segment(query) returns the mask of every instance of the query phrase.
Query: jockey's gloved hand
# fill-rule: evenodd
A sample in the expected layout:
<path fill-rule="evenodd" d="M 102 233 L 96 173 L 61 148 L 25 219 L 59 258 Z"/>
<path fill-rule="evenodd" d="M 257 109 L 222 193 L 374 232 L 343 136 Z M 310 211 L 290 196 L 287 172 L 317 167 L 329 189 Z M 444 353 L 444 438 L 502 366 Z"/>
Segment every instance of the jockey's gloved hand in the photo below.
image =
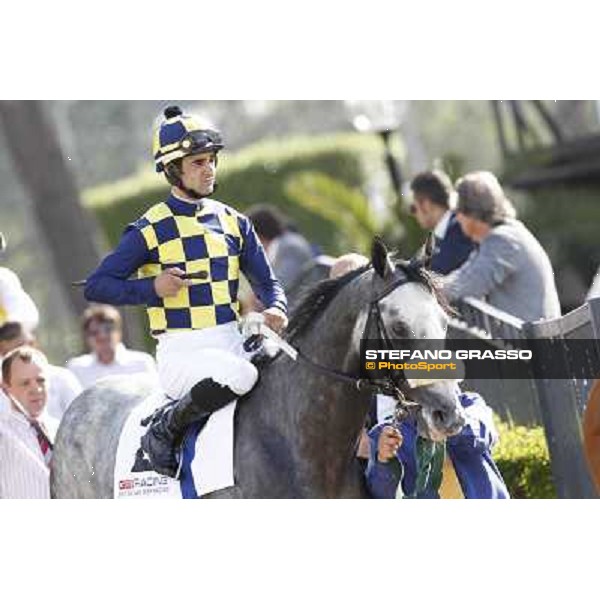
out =
<path fill-rule="evenodd" d="M 288 321 L 287 315 L 280 309 L 275 307 L 270 308 L 266 309 L 261 313 L 264 317 L 265 322 L 266 326 L 274 331 L 279 334 L 287 327 Z"/>

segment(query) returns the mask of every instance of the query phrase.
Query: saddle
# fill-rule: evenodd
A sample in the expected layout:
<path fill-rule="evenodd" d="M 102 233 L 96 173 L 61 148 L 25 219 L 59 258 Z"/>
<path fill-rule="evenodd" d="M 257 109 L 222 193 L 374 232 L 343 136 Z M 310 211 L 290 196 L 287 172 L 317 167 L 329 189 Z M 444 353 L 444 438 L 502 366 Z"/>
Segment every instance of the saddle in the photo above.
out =
<path fill-rule="evenodd" d="M 185 433 L 178 442 L 178 468 L 181 477 L 176 479 L 157 473 L 141 446 L 141 439 L 151 423 L 173 407 L 173 400 L 161 405 L 165 399 L 164 395 L 156 393 L 135 407 L 124 424 L 118 445 L 114 476 L 114 498 L 127 499 L 195 498 L 234 485 L 233 455 L 234 443 L 234 416 L 237 403 L 233 402 L 186 429 Z"/>

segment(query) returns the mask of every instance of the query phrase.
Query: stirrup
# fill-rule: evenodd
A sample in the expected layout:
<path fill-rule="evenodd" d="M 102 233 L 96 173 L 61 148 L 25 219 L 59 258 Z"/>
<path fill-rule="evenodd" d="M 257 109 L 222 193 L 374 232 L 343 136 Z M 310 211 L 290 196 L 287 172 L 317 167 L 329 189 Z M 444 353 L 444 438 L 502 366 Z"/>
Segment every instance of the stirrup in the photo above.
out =
<path fill-rule="evenodd" d="M 170 400 L 170 401 L 154 410 L 150 415 L 144 418 L 140 422 L 140 426 L 146 427 L 159 421 L 167 411 L 167 410 L 177 404 L 179 400 Z"/>

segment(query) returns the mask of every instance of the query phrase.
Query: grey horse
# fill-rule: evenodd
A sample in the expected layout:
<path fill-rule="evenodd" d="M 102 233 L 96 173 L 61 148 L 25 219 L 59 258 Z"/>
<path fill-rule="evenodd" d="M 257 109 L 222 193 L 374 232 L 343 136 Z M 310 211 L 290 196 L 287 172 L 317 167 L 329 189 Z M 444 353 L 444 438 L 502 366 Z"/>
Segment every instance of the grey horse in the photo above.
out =
<path fill-rule="evenodd" d="M 216 498 L 320 498 L 365 497 L 364 479 L 355 456 L 357 439 L 364 425 L 373 391 L 357 387 L 282 354 L 262 370 L 259 382 L 250 395 L 238 402 L 234 454 L 236 486 L 207 495 Z M 372 265 L 358 270 L 336 280 L 326 280 L 316 285 L 295 313 L 290 323 L 290 340 L 316 364 L 350 374 L 359 374 L 359 343 L 365 327 L 369 305 L 377 295 L 382 296 L 378 304 L 385 327 L 391 335 L 440 339 L 445 337 L 447 317 L 427 276 L 422 269 L 393 263 L 382 243 L 374 243 Z M 127 417 L 135 406 L 152 391 L 142 377 L 129 377 L 100 383 L 84 392 L 72 405 L 63 418 L 55 444 L 51 474 L 51 493 L 53 498 L 112 498 L 114 466 L 119 435 Z M 440 381 L 411 391 L 408 399 L 420 404 L 419 425 L 421 431 L 435 439 L 456 433 L 465 424 L 454 382 Z M 400 272 L 408 283 L 394 286 Z"/>

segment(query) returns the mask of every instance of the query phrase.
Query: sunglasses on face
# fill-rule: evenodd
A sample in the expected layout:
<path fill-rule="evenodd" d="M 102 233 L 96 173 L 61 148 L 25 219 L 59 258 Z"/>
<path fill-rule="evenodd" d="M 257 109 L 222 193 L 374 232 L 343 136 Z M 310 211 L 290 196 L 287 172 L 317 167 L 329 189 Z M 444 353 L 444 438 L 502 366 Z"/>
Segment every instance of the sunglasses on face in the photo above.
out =
<path fill-rule="evenodd" d="M 99 324 L 96 324 L 90 327 L 86 332 L 86 337 L 96 337 L 102 335 L 109 335 L 117 329 L 115 323 L 103 323 Z"/>

